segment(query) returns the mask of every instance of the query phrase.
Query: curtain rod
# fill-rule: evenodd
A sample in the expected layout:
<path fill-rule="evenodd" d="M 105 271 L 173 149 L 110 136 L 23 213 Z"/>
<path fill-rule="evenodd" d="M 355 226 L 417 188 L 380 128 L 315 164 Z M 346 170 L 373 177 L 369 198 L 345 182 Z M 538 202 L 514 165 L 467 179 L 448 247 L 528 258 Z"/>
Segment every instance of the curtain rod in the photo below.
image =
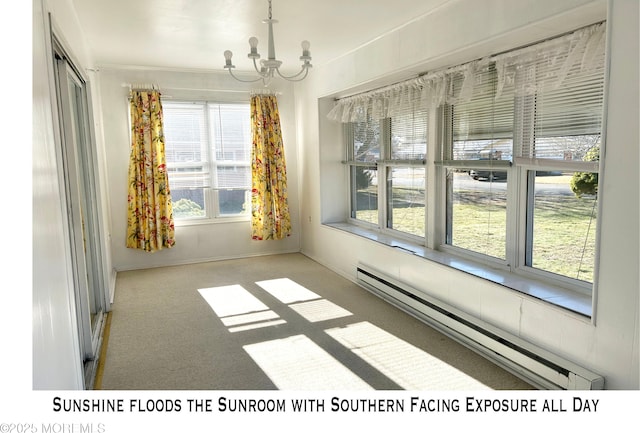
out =
<path fill-rule="evenodd" d="M 551 45 L 565 40 L 566 39 L 571 37 L 579 32 L 588 30 L 589 29 L 594 29 L 606 23 L 606 20 L 602 20 L 591 24 L 585 25 L 579 28 L 554 36 L 526 44 L 516 48 L 508 49 L 498 53 L 493 54 L 488 58 L 493 61 L 510 53 L 514 53 L 521 52 L 527 49 L 535 47 L 539 47 L 547 43 Z"/>
<path fill-rule="evenodd" d="M 130 91 L 131 90 L 136 89 L 146 89 L 159 90 L 159 86 L 158 84 L 150 83 L 122 83 L 121 87 L 128 87 Z"/>
<path fill-rule="evenodd" d="M 393 84 L 386 85 L 367 91 L 334 99 L 334 101 L 359 97 L 365 97 L 384 92 L 395 87 L 399 87 L 418 83 L 422 80 L 427 80 L 439 75 L 464 71 L 467 68 L 474 63 L 489 61 L 494 61 L 498 58 L 507 54 L 520 52 L 533 47 L 538 47 L 542 44 L 548 43 L 550 44 L 557 43 L 560 38 L 568 38 L 577 33 L 585 30 L 603 25 L 606 21 L 600 21 L 561 34 L 515 48 L 510 49 L 483 57 L 477 58 L 467 62 L 457 65 L 433 70 L 420 73 L 416 76 L 401 81 Z"/>
<path fill-rule="evenodd" d="M 235 93 L 249 93 L 249 91 L 241 90 L 219 89 L 192 88 L 182 87 L 167 87 L 161 86 L 157 84 L 145 83 L 122 83 L 121 87 L 129 88 L 131 90 L 136 89 L 173 90 L 196 91 L 226 92 Z"/>
<path fill-rule="evenodd" d="M 266 94 L 268 93 L 278 95 L 282 95 L 282 92 L 273 92 L 269 90 L 258 89 L 248 90 L 221 89 L 178 87 L 165 87 L 157 84 L 145 83 L 122 83 L 121 87 L 129 88 L 129 90 L 136 89 L 170 90 L 188 91 L 209 92 L 237 93 L 254 94 Z"/>

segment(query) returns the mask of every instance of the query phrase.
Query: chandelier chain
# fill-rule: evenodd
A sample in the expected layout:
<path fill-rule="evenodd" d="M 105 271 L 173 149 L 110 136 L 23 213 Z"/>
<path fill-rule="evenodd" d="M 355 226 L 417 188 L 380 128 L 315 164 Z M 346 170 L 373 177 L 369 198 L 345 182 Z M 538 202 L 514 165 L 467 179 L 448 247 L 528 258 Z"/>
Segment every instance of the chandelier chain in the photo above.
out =
<path fill-rule="evenodd" d="M 269 0 L 268 11 L 268 19 L 271 20 L 272 18 L 272 0 Z"/>

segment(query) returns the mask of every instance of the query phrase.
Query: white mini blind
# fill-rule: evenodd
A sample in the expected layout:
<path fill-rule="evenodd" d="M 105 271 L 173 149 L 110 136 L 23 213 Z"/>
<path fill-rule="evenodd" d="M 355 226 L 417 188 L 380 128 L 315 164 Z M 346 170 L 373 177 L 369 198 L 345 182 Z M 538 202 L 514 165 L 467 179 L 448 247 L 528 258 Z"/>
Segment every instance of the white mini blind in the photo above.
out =
<path fill-rule="evenodd" d="M 427 121 L 423 125 L 416 121 L 430 110 L 443 107 L 447 117 L 444 143 L 440 162 L 451 165 L 479 159 L 502 160 L 505 165 L 517 158 L 533 159 L 580 160 L 589 148 L 599 144 L 602 125 L 606 23 L 598 23 L 546 41 L 446 69 L 425 74 L 419 77 L 369 92 L 340 99 L 326 117 L 333 120 L 353 124 L 354 144 L 353 157 L 355 161 L 369 160 L 376 151 L 370 137 L 375 137 L 374 130 L 367 126 L 377 119 L 391 119 L 392 152 L 385 159 L 420 159 L 426 149 Z M 412 143 L 401 148 L 396 143 Z"/>
<path fill-rule="evenodd" d="M 605 23 L 600 23 L 548 41 L 496 57 L 496 68 L 499 74 L 498 95 L 504 91 L 512 92 L 518 98 L 519 108 L 516 112 L 516 124 L 526 125 L 533 122 L 533 127 L 523 132 L 516 156 L 528 158 L 570 159 L 585 152 L 575 152 L 575 147 L 595 144 L 601 132 L 602 124 L 605 54 Z"/>
<path fill-rule="evenodd" d="M 476 83 L 472 99 L 454 105 L 452 111 L 452 133 L 454 141 L 463 140 L 478 140 L 502 138 L 511 138 L 513 134 L 513 101 L 512 94 L 506 92 L 498 97 L 496 96 L 497 76 L 494 66 L 490 64 L 476 72 L 475 79 Z M 454 86 L 459 87 L 462 83 L 455 81 Z"/>
<path fill-rule="evenodd" d="M 379 120 L 369 118 L 366 120 L 346 124 L 346 133 L 353 138 L 349 140 L 352 147 L 349 151 L 348 158 L 349 161 L 372 163 L 380 160 L 381 156 L 381 129 Z"/>
<path fill-rule="evenodd" d="M 212 130 L 213 147 L 215 150 L 215 159 L 219 161 L 246 161 L 250 159 L 251 141 L 250 113 L 246 104 L 209 104 L 209 117 Z"/>
<path fill-rule="evenodd" d="M 603 72 L 578 73 L 568 78 L 561 88 L 539 94 L 527 101 L 531 106 L 528 111 L 533 111 L 534 119 L 533 137 L 529 140 L 522 143 L 521 157 L 536 159 L 538 158 L 572 160 L 577 158 L 581 159 L 585 148 L 597 146 L 599 142 L 602 125 L 603 95 Z"/>
<path fill-rule="evenodd" d="M 463 76 L 459 75 L 452 81 L 452 90 L 454 103 L 445 107 L 446 121 L 449 126 L 443 145 L 442 162 L 449 165 L 465 163 L 463 161 L 491 160 L 511 159 L 513 128 L 513 98 L 509 92 L 505 92 L 500 97 L 496 97 L 497 82 L 497 74 L 493 63 L 486 59 L 477 63 L 472 75 Z M 465 91 L 466 86 L 468 94 L 465 98 L 455 97 Z"/>
<path fill-rule="evenodd" d="M 208 162 L 209 158 L 208 129 L 205 103 L 187 103 L 168 101 L 163 101 L 163 112 L 166 160 L 171 189 L 192 188 L 198 188 L 209 187 L 211 182 Z"/>
<path fill-rule="evenodd" d="M 598 145 L 602 124 L 604 75 L 605 24 L 601 23 L 521 49 L 511 51 L 489 59 L 485 66 L 476 68 L 473 80 L 472 98 L 461 98 L 450 107 L 451 125 L 451 138 L 444 148 L 443 160 L 462 160 L 485 159 L 487 154 L 501 155 L 498 159 L 511 159 L 515 157 L 530 159 L 540 158 L 562 160 L 581 159 L 587 148 Z M 459 77 L 453 80 L 453 95 L 470 80 Z"/>
<path fill-rule="evenodd" d="M 216 172 L 217 188 L 222 189 L 247 189 L 251 184 L 251 171 L 248 164 L 243 166 L 238 165 L 230 166 L 225 166 L 217 165 Z"/>
<path fill-rule="evenodd" d="M 163 101 L 166 158 L 171 189 L 215 188 L 234 189 L 249 188 L 251 183 L 250 162 L 251 143 L 250 112 L 248 104 Z"/>
<path fill-rule="evenodd" d="M 391 154 L 390 156 L 392 160 L 425 160 L 427 149 L 427 110 L 419 107 L 413 108 L 410 105 L 405 108 L 396 112 L 390 120 L 391 124 Z"/>

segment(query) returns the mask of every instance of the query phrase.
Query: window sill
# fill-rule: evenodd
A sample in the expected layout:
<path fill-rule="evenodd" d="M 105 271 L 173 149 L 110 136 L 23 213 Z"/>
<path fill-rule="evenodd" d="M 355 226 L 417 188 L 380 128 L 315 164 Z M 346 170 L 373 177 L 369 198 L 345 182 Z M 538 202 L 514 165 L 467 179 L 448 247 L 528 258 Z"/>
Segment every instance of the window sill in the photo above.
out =
<path fill-rule="evenodd" d="M 240 217 L 230 217 L 226 218 L 215 218 L 197 219 L 193 219 L 175 220 L 173 224 L 177 227 L 184 227 L 204 225 L 218 224 L 231 223 L 249 223 L 250 219 L 247 217 L 238 218 Z"/>
<path fill-rule="evenodd" d="M 491 268 L 479 262 L 432 250 L 426 247 L 401 240 L 350 223 L 329 223 L 325 226 L 343 231 L 372 240 L 390 247 L 455 269 L 517 291 L 574 313 L 586 318 L 592 318 L 592 300 L 590 296 L 552 285 L 547 283 Z"/>

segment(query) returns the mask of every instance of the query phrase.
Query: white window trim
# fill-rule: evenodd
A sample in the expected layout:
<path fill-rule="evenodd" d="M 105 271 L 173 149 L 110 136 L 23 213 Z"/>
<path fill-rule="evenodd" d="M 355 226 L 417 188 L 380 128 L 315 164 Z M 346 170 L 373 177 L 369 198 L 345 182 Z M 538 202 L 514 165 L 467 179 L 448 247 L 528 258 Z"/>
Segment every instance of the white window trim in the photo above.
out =
<path fill-rule="evenodd" d="M 391 131 L 390 118 L 379 119 L 381 133 L 380 158 L 374 162 L 355 161 L 352 148 L 350 128 L 346 128 L 343 136 L 349 136 L 348 142 L 345 146 L 346 159 L 342 162 L 346 167 L 346 177 L 349 181 L 348 196 L 348 212 L 347 219 L 350 223 L 368 230 L 376 231 L 383 235 L 387 235 L 405 241 L 420 245 L 426 245 L 426 238 L 428 233 L 427 220 L 427 205 L 428 201 L 426 187 L 425 191 L 425 236 L 419 236 L 393 228 L 388 226 L 389 218 L 389 201 L 387 184 L 389 179 L 388 172 L 390 168 L 398 167 L 411 168 L 425 168 L 424 183 L 428 185 L 427 181 L 428 173 L 426 156 L 422 159 L 390 159 L 391 145 L 390 135 Z M 356 192 L 355 188 L 351 181 L 351 169 L 358 166 L 365 167 L 376 167 L 378 175 L 377 193 L 378 197 L 378 223 L 373 223 L 359 219 L 353 216 L 354 196 Z M 428 144 L 431 137 L 427 137 Z M 427 143 L 427 153 L 429 147 Z"/>
<path fill-rule="evenodd" d="M 208 149 L 207 147 L 207 161 L 202 164 L 198 163 L 191 163 L 193 166 L 208 165 L 209 169 L 209 182 L 210 186 L 195 189 L 202 189 L 205 200 L 205 216 L 201 216 L 174 218 L 174 226 L 180 227 L 215 224 L 238 223 L 246 224 L 251 218 L 251 213 L 241 214 L 223 215 L 219 213 L 219 205 L 218 207 L 219 196 L 216 192 L 222 190 L 227 190 L 230 188 L 218 188 L 215 174 L 218 166 L 244 166 L 251 167 L 251 161 L 241 162 L 216 161 L 215 156 L 215 150 L 213 147 L 214 138 L 213 136 L 214 132 L 209 117 L 209 104 L 242 105 L 250 105 L 245 101 L 232 101 L 202 100 L 183 98 L 173 98 L 169 101 L 163 101 L 164 104 L 170 103 L 203 104 L 204 106 L 205 123 L 207 130 Z M 247 205 L 251 206 L 251 196 L 247 197 Z M 248 185 L 247 189 L 251 190 L 251 185 Z M 185 163 L 186 167 L 189 163 Z"/>
<path fill-rule="evenodd" d="M 440 117 L 433 118 L 438 110 L 430 110 L 429 123 L 429 142 L 439 144 L 428 146 L 425 167 L 426 196 L 425 237 L 417 241 L 395 234 L 393 230 L 385 229 L 382 219 L 387 207 L 379 211 L 381 221 L 378 227 L 355 219 L 348 215 L 344 223 L 324 223 L 329 227 L 364 237 L 388 246 L 442 264 L 527 294 L 561 308 L 575 313 L 589 321 L 594 321 L 593 303 L 597 286 L 597 265 L 599 261 L 599 238 L 600 220 L 596 219 L 596 243 L 593 284 L 576 280 L 524 265 L 526 212 L 522 212 L 522 200 L 526 200 L 527 171 L 548 169 L 574 171 L 590 171 L 598 173 L 602 184 L 601 164 L 588 162 L 530 159 L 514 156 L 513 162 L 499 167 L 507 170 L 509 179 L 507 195 L 510 202 L 517 202 L 518 206 L 509 206 L 508 211 L 517 215 L 507 215 L 507 257 L 512 263 L 445 244 L 446 202 L 446 168 L 456 166 L 456 161 L 441 162 L 441 147 L 443 140 L 432 141 L 432 134 L 440 135 Z M 604 157 L 606 130 L 606 116 L 602 116 L 600 152 Z M 348 115 L 348 103 L 343 111 L 331 111 L 327 117 L 334 120 Z M 603 109 L 606 114 L 607 69 L 605 64 L 604 94 Z M 347 173 L 346 179 L 350 179 L 349 170 L 351 166 L 347 162 L 345 169 Z M 597 211 L 601 214 L 602 200 L 598 198 Z M 385 161 L 379 161 L 378 170 L 383 169 Z M 348 214 L 351 210 L 351 197 L 349 196 Z M 351 185 L 347 189 L 351 195 Z M 477 168 L 483 168 L 481 162 Z"/>

